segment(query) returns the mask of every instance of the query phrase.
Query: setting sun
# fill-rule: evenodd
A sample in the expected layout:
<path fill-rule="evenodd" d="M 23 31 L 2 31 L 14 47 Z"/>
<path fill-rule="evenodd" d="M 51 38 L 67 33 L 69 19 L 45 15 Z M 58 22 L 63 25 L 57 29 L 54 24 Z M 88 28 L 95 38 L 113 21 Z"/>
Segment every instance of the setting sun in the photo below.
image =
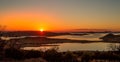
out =
<path fill-rule="evenodd" d="M 41 32 L 43 32 L 45 30 L 41 28 L 40 31 Z"/>

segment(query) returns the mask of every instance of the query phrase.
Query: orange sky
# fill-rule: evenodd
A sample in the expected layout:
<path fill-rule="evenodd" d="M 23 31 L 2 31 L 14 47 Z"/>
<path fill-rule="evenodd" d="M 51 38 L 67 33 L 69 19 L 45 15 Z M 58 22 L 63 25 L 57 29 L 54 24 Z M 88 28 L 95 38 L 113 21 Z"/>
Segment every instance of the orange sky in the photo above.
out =
<path fill-rule="evenodd" d="M 59 22 L 61 20 L 59 19 L 53 14 L 46 13 L 40 12 L 42 13 L 36 12 L 34 12 L 30 11 L 32 12 L 24 11 L 16 11 L 18 12 L 14 11 L 10 11 L 5 13 L 2 15 L 2 24 L 4 24 L 9 27 L 5 29 L 10 30 L 40 30 L 41 28 L 45 30 L 59 30 L 60 28 L 60 31 L 62 27 L 62 29 L 64 29 L 63 25 L 61 28 L 61 26 L 62 24 L 63 23 Z M 59 23 L 61 23 L 60 26 Z M 56 23 L 57 20 L 58 22 Z"/>
<path fill-rule="evenodd" d="M 9 11 L 3 14 L 2 15 L 2 19 L 1 17 L 2 21 L 2 25 L 3 24 L 7 26 L 6 30 L 11 30 L 9 31 L 14 30 L 23 30 L 21 31 L 26 30 L 38 30 L 43 29 L 47 31 L 61 31 L 76 29 L 105 29 L 103 28 L 108 29 L 110 29 L 111 27 L 109 24 L 104 24 L 107 26 L 105 27 L 103 23 L 99 23 L 95 21 L 95 22 L 92 23 L 94 24 L 90 24 L 91 22 L 92 21 L 87 21 L 87 22 L 85 21 L 89 19 L 82 18 L 83 21 L 81 22 L 82 21 L 78 21 L 75 19 L 76 20 L 72 19 L 70 19 L 72 20 L 68 19 L 69 20 L 71 21 L 67 22 L 65 21 L 66 19 L 63 19 L 59 17 L 60 16 L 53 13 L 49 13 L 42 11 L 37 12 L 39 11 L 34 11 L 28 10 L 30 11 L 26 10 L 22 11 L 16 10 L 18 11 L 14 10 L 13 11 Z M 94 19 L 90 19 L 88 20 L 92 20 L 94 21 Z M 115 26 L 114 26 L 111 28 L 114 28 L 115 30 Z M 104 21 L 105 23 L 107 22 L 105 21 Z M 110 27 L 108 27 L 109 25 Z M 117 27 L 116 30 L 118 27 L 116 26 Z"/>
<path fill-rule="evenodd" d="M 0 1 L 0 21 L 0 25 L 5 25 L 7 26 L 6 30 L 40 30 L 41 28 L 47 31 L 61 31 L 77 29 L 107 29 L 120 31 L 120 5 L 119 3 L 120 1 L 105 1 L 101 0 L 99 1 L 89 0 L 85 1 L 81 0 L 68 1 L 60 0 L 48 0 L 44 1 L 40 0 L 41 1 L 37 0 L 20 0 L 16 1 L 16 0 L 11 1 L 8 0 L 4 1 Z"/>

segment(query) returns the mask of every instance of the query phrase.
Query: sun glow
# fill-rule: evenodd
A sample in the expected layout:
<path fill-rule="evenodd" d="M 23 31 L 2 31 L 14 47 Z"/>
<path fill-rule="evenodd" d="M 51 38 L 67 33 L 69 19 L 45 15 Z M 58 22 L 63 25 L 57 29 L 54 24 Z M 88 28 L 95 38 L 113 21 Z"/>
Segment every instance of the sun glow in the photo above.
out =
<path fill-rule="evenodd" d="M 40 32 L 43 32 L 45 30 L 42 28 L 41 27 Z"/>

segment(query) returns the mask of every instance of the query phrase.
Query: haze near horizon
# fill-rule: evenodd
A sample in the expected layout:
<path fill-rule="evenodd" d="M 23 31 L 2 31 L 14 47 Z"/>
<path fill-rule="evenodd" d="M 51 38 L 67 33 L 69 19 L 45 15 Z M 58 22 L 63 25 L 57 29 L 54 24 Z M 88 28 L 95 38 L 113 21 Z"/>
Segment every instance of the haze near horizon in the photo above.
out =
<path fill-rule="evenodd" d="M 38 30 L 43 29 L 47 31 L 64 31 L 78 29 L 96 29 L 100 30 L 104 29 L 107 30 L 120 31 L 120 6 L 120 1 L 118 0 L 0 0 L 0 25 L 4 25 L 7 26 L 6 30 L 10 30 L 11 31 L 18 30 L 22 31 L 27 30 Z"/>

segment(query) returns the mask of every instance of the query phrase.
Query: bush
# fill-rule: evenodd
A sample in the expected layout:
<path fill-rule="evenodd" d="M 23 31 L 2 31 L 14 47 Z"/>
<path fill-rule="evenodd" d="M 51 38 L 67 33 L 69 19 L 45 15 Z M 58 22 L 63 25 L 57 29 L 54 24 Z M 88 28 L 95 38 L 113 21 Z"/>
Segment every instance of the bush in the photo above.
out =
<path fill-rule="evenodd" d="M 78 56 L 73 53 L 69 51 L 68 52 L 67 51 L 63 57 L 63 60 L 66 62 L 78 62 L 77 58 Z"/>
<path fill-rule="evenodd" d="M 44 59 L 45 59 L 50 62 L 57 62 L 55 61 L 60 62 L 61 62 L 62 54 L 58 52 L 56 51 L 58 50 L 52 49 L 50 50 L 48 50 L 44 52 L 44 57 L 43 55 Z"/>
<path fill-rule="evenodd" d="M 81 61 L 84 62 L 88 62 L 93 59 L 93 55 L 95 54 L 88 52 L 87 52 L 83 53 L 83 55 L 81 57 Z"/>
<path fill-rule="evenodd" d="M 5 56 L 9 58 L 18 59 L 23 59 L 24 57 L 24 53 L 22 51 L 15 49 L 9 48 L 11 49 L 6 49 L 5 52 Z"/>
<path fill-rule="evenodd" d="M 28 58 L 37 58 L 42 56 L 43 54 L 43 52 L 41 51 L 36 51 L 32 50 L 30 51 L 24 52 L 25 57 Z"/>

